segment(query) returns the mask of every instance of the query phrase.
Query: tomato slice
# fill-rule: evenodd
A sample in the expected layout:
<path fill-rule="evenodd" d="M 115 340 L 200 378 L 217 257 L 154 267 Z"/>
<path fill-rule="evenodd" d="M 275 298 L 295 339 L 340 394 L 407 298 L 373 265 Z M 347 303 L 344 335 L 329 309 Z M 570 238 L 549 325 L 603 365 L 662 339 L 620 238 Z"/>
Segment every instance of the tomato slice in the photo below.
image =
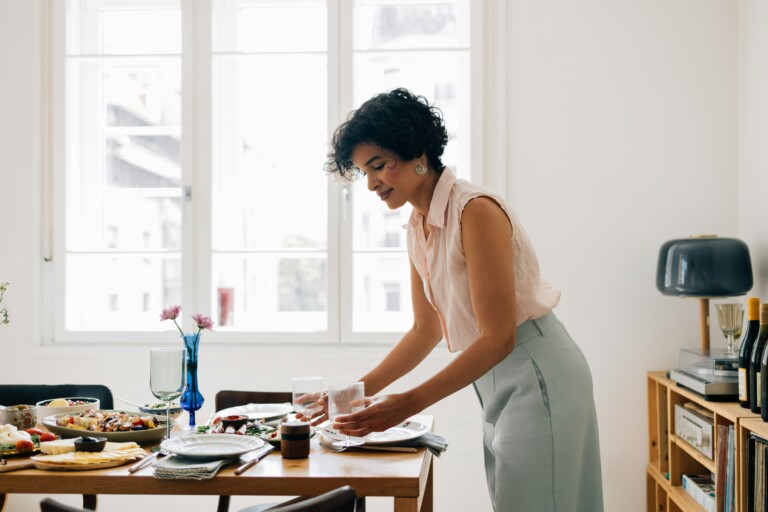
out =
<path fill-rule="evenodd" d="M 33 435 L 37 435 L 39 436 L 43 434 L 43 431 L 40 430 L 36 428 L 30 428 L 25 430 L 28 434 Z"/>

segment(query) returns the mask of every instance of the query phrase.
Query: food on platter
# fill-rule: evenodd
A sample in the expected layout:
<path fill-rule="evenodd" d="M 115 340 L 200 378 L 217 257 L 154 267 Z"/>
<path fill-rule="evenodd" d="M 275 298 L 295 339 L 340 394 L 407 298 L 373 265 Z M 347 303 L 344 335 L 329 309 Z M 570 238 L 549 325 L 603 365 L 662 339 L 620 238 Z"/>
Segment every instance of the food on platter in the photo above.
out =
<path fill-rule="evenodd" d="M 157 403 L 149 403 L 139 407 L 140 411 L 146 414 L 151 414 L 156 415 L 165 416 L 167 411 L 165 403 L 161 402 Z M 170 408 L 170 417 L 173 419 L 178 418 L 182 414 L 183 410 L 180 405 L 175 403 L 171 403 Z"/>
<path fill-rule="evenodd" d="M 76 465 L 85 464 L 96 464 L 120 460 L 128 460 L 136 458 L 143 458 L 147 452 L 134 442 L 128 442 L 124 443 L 107 443 L 103 451 L 96 452 L 72 451 L 56 454 L 37 455 L 30 458 L 37 462 L 56 464 L 72 464 Z M 68 440 L 74 444 L 73 440 Z"/>
<path fill-rule="evenodd" d="M 58 439 L 55 435 L 47 432 L 43 432 L 35 428 L 31 428 L 26 430 L 18 430 L 16 426 L 8 424 L 0 425 L 0 449 L 4 455 L 13 455 L 23 453 L 29 453 L 38 451 L 40 446 L 44 442 Z"/>
<path fill-rule="evenodd" d="M 161 421 L 153 416 L 149 415 L 141 415 L 134 413 L 118 411 L 90 410 L 74 414 L 63 414 L 56 417 L 55 422 L 56 426 L 69 428 L 93 432 L 114 432 L 137 431 L 153 429 L 161 425 Z"/>
<path fill-rule="evenodd" d="M 70 407 L 80 405 L 92 404 L 94 399 L 78 399 L 59 398 L 46 401 L 38 402 L 38 406 L 59 407 Z"/>
<path fill-rule="evenodd" d="M 217 416 L 213 420 L 210 426 L 200 426 L 196 429 L 198 434 L 225 434 L 248 435 L 258 437 L 263 433 L 274 430 L 274 428 L 263 424 L 263 419 L 247 420 L 241 424 L 237 422 L 232 423 L 223 421 L 222 417 Z M 235 429 L 236 423 L 240 425 Z"/>

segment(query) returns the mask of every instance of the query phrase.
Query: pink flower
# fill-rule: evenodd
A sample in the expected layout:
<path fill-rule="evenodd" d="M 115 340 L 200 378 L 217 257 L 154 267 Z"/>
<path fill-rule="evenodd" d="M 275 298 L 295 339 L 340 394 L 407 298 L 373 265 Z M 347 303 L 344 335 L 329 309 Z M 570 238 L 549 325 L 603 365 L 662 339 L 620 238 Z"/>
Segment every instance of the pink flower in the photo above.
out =
<path fill-rule="evenodd" d="M 204 329 L 210 329 L 214 324 L 210 317 L 199 314 L 196 314 L 191 316 L 195 321 L 198 328 L 198 332 Z"/>
<path fill-rule="evenodd" d="M 181 309 L 181 305 L 175 305 L 170 307 L 163 309 L 160 317 L 161 321 L 167 320 L 172 319 L 170 320 L 175 320 L 179 316 Z"/>
<path fill-rule="evenodd" d="M 161 321 L 168 320 L 172 320 L 183 337 L 185 335 L 177 320 L 182 309 L 180 305 L 175 305 L 170 307 L 163 309 L 160 318 Z M 199 314 L 192 315 L 192 316 L 198 328 L 197 335 L 204 329 L 210 329 L 214 324 L 210 317 Z"/>

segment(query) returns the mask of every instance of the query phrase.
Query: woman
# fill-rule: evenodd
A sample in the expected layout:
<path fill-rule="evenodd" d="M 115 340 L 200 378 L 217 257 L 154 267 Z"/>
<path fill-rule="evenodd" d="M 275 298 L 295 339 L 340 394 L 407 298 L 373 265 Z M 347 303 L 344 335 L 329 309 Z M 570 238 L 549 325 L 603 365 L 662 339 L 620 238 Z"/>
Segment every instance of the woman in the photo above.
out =
<path fill-rule="evenodd" d="M 564 511 L 598 512 L 603 510 L 598 435 L 590 372 L 585 358 L 551 310 L 558 304 L 560 293 L 540 278 L 537 257 L 517 218 L 498 195 L 456 177 L 440 160 L 448 139 L 440 111 L 402 88 L 370 98 L 335 131 L 326 169 L 348 180 L 364 174 L 369 189 L 392 210 L 410 204 L 413 208 L 407 228 L 407 246 L 411 264 L 411 288 L 414 319 L 412 328 L 377 366 L 362 377 L 368 397 L 365 410 L 338 418 L 334 426 L 347 435 L 362 436 L 391 427 L 472 383 L 482 406 L 486 475 L 495 511 L 547 512 Z M 459 353 L 443 370 L 418 386 L 403 393 L 373 396 L 418 365 L 444 337 L 450 351 Z"/>

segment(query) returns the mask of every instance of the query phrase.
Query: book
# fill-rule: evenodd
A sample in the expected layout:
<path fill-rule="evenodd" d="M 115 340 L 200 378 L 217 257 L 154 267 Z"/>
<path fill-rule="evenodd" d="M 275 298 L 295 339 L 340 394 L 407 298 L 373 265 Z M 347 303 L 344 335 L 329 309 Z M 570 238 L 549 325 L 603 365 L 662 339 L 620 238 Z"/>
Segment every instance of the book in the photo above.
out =
<path fill-rule="evenodd" d="M 751 435 L 747 441 L 747 446 L 745 463 L 746 469 L 746 488 L 745 492 L 746 504 L 746 512 L 754 512 L 755 467 L 755 450 L 756 440 L 754 435 Z"/>
<path fill-rule="evenodd" d="M 728 456 L 727 458 L 728 446 L 728 427 L 724 425 L 717 425 L 716 442 L 716 455 L 715 459 L 716 467 L 716 476 L 715 480 L 716 496 L 716 512 L 725 512 L 724 509 L 726 489 L 726 475 Z"/>

